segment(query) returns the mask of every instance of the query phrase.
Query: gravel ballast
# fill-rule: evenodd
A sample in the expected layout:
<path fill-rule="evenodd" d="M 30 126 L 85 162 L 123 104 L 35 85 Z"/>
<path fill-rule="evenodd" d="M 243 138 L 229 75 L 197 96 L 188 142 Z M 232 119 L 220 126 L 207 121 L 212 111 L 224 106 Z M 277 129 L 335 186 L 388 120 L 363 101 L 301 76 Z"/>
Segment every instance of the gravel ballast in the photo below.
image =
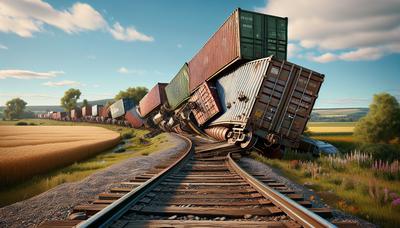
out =
<path fill-rule="evenodd" d="M 185 148 L 186 142 L 177 136 L 170 134 L 167 137 L 169 143 L 174 146 L 162 149 L 147 156 L 143 156 L 131 158 L 95 173 L 78 182 L 66 183 L 60 185 L 41 194 L 26 200 L 1 208 L 0 209 L 0 227 L 32 227 L 37 225 L 46 220 L 59 220 L 66 219 L 74 206 L 79 204 L 83 204 L 95 199 L 96 195 L 105 191 L 110 188 L 113 184 L 128 180 L 134 176 L 142 174 L 148 170 L 161 163 Z"/>
<path fill-rule="evenodd" d="M 284 177 L 279 170 L 272 168 L 265 164 L 248 157 L 244 157 L 239 162 L 240 166 L 246 170 L 251 172 L 264 173 L 272 179 L 274 179 L 279 182 L 284 184 L 288 187 L 304 195 L 305 200 L 313 198 L 312 203 L 314 207 L 330 207 L 323 203 L 318 195 L 312 190 L 303 185 L 294 182 Z M 377 227 L 377 226 L 364 220 L 336 209 L 332 209 L 333 217 L 329 220 L 332 222 L 353 222 L 357 223 L 361 227 Z"/>

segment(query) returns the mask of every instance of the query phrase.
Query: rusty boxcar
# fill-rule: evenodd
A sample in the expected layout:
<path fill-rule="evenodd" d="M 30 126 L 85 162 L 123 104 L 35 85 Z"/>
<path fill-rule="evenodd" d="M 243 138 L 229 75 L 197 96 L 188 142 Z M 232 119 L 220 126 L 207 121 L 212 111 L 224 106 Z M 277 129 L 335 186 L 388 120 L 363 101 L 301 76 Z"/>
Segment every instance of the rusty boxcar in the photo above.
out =
<path fill-rule="evenodd" d="M 272 57 L 268 57 L 247 63 L 220 78 L 216 81 L 216 85 L 223 113 L 210 123 L 208 127 L 222 126 L 229 129 L 229 133 L 226 134 L 230 141 L 240 143 L 244 148 L 253 145 L 258 139 L 262 139 L 266 147 L 273 145 L 282 145 L 292 147 L 298 147 L 299 139 L 306 125 L 318 94 L 319 90 L 324 79 L 324 75 L 286 61 L 277 59 Z"/>
<path fill-rule="evenodd" d="M 141 100 L 139 103 L 139 110 L 138 110 L 141 117 L 146 117 L 152 112 L 157 109 L 161 107 L 161 105 L 165 104 L 167 99 L 166 100 L 165 88 L 167 85 L 167 83 L 157 83 Z"/>

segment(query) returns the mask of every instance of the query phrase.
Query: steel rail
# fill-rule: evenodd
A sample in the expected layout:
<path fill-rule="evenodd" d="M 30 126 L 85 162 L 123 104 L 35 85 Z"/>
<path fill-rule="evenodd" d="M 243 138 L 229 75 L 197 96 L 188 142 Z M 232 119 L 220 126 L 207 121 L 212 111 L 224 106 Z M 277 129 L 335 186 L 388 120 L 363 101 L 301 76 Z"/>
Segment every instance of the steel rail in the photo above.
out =
<path fill-rule="evenodd" d="M 273 203 L 283 211 L 290 217 L 305 227 L 314 227 L 318 228 L 323 227 L 328 227 L 332 228 L 336 226 L 313 212 L 300 205 L 291 199 L 264 184 L 248 173 L 237 164 L 232 157 L 232 153 L 229 153 L 227 157 L 227 162 L 229 167 L 231 168 L 240 176 L 245 180 L 263 196 L 270 199 Z"/>
<path fill-rule="evenodd" d="M 193 144 L 191 140 L 185 137 L 175 134 L 187 142 L 187 147 L 185 152 L 179 159 L 156 175 L 128 193 L 123 196 L 92 216 L 86 220 L 78 224 L 76 227 L 82 228 L 93 227 L 106 227 L 123 215 L 127 211 L 136 203 L 146 194 L 152 190 L 152 188 L 161 182 L 170 174 L 181 168 L 187 161 L 192 153 L 194 153 Z"/>

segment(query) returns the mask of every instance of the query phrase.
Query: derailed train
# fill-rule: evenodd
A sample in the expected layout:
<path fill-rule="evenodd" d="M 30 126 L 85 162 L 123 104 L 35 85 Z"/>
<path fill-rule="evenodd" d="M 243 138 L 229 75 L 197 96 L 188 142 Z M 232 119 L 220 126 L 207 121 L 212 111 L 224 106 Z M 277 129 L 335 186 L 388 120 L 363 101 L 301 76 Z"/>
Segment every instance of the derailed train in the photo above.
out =
<path fill-rule="evenodd" d="M 139 103 L 137 107 L 130 101 L 125 99 L 118 101 L 109 107 L 92 106 L 91 115 L 84 115 L 83 119 L 90 121 L 125 124 L 134 127 L 140 127 L 144 125 L 149 128 L 157 128 L 167 131 L 180 133 L 184 132 L 207 135 L 217 140 L 238 144 L 243 148 L 256 148 L 268 157 L 280 157 L 284 147 L 298 148 L 300 137 L 306 125 L 324 79 L 324 75 L 314 71 L 286 61 L 287 49 L 287 18 L 273 16 L 237 9 L 189 62 L 184 64 L 174 78 L 168 83 L 157 83 Z M 83 113 L 78 110 L 71 111 L 72 120 Z"/>

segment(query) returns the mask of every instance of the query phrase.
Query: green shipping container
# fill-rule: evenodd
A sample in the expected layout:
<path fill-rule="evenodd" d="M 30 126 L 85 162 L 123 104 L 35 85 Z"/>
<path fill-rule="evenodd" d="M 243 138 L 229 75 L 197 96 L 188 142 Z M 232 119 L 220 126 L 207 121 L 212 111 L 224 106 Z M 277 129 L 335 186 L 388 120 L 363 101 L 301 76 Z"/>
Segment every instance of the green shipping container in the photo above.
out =
<path fill-rule="evenodd" d="M 184 101 L 188 99 L 190 95 L 189 86 L 189 70 L 188 65 L 186 62 L 177 74 L 170 82 L 166 87 L 165 90 L 169 106 L 170 109 L 173 110 L 180 106 Z"/>
<path fill-rule="evenodd" d="M 287 37 L 288 19 L 280 17 L 252 12 L 239 9 L 240 38 L 242 59 L 256 59 L 272 55 L 279 59 L 286 60 L 287 56 Z"/>

